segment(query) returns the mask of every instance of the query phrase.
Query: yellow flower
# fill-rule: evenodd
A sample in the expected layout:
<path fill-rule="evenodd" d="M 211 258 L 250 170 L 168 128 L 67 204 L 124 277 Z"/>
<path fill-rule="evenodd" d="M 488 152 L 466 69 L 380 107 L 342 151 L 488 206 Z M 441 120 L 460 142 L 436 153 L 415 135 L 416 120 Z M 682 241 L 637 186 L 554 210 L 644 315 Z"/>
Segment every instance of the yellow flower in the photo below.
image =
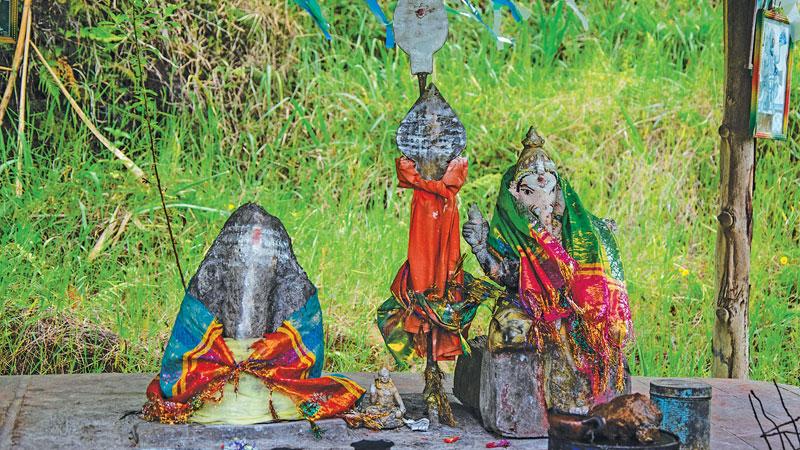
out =
<path fill-rule="evenodd" d="M 788 264 L 789 260 L 787 256 L 781 256 L 780 260 L 779 260 L 781 265 L 786 265 Z"/>
<path fill-rule="evenodd" d="M 678 269 L 682 277 L 687 277 L 689 274 L 690 273 L 688 269 L 682 267 Z"/>
<path fill-rule="evenodd" d="M 231 203 L 229 203 L 228 206 L 228 210 L 233 210 L 235 207 L 235 205 Z"/>

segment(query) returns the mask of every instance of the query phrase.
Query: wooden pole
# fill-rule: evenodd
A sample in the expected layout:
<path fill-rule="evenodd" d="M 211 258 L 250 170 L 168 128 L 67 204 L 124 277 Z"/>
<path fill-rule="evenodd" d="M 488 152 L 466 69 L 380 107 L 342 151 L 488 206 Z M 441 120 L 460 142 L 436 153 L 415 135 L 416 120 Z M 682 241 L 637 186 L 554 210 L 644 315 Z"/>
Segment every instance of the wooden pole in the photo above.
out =
<path fill-rule="evenodd" d="M 714 377 L 744 379 L 748 377 L 749 367 L 749 322 L 748 318 L 750 257 L 752 234 L 752 205 L 755 159 L 755 142 L 750 129 L 751 83 L 752 74 L 750 61 L 755 0 L 724 0 L 725 37 L 725 64 L 726 72 L 723 122 L 718 132 L 721 138 L 720 153 L 720 207 L 715 259 L 716 281 L 716 315 L 712 346 L 713 354 L 712 373 Z"/>
<path fill-rule="evenodd" d="M 25 138 L 26 100 L 29 57 L 29 47 L 31 35 L 32 19 L 32 11 L 29 7 L 26 19 L 26 30 L 24 38 L 24 52 L 22 64 L 22 74 L 19 98 L 19 109 L 17 157 L 16 166 L 17 170 L 16 174 L 15 191 L 17 197 L 21 197 L 23 193 L 23 175 L 22 177 L 25 148 L 28 142 Z"/>

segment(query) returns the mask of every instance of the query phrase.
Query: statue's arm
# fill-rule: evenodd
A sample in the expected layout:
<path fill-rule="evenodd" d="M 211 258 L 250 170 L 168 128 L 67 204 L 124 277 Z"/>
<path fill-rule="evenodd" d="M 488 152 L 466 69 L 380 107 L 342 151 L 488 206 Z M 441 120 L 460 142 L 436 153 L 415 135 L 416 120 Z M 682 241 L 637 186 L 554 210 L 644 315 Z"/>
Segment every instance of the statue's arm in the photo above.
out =
<path fill-rule="evenodd" d="M 377 401 L 377 389 L 374 383 L 372 383 L 369 390 L 370 394 L 370 403 L 374 405 Z"/>
<path fill-rule="evenodd" d="M 488 250 L 487 246 L 489 227 L 488 221 L 483 217 L 477 206 L 473 204 L 470 208 L 469 213 L 469 220 L 464 224 L 462 233 L 466 241 L 471 247 L 474 254 L 485 274 L 492 280 L 501 285 L 508 287 L 515 287 L 518 282 L 519 262 L 506 258 L 498 258 Z"/>
<path fill-rule="evenodd" d="M 394 397 L 399 408 L 402 414 L 405 414 L 406 410 L 406 408 L 403 401 L 401 396 L 400 396 L 399 392 L 395 387 L 394 392 Z"/>
<path fill-rule="evenodd" d="M 444 175 L 441 180 L 427 180 L 423 179 L 417 170 L 414 161 L 404 156 L 396 159 L 396 171 L 400 187 L 417 189 L 429 192 L 448 199 L 453 199 L 463 185 L 467 177 L 468 165 L 467 159 L 462 157 L 454 159 L 450 162 Z"/>

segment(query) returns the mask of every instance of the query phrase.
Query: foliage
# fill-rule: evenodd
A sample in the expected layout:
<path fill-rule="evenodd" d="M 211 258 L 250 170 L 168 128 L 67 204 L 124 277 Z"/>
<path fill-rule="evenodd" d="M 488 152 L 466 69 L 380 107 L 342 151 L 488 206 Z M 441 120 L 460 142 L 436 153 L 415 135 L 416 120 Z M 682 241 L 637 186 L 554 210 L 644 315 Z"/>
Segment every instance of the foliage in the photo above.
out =
<path fill-rule="evenodd" d="M 294 3 L 277 0 L 263 2 L 188 0 L 169 15 L 148 9 L 141 14 L 150 90 L 159 94 L 157 123 L 159 162 L 184 267 L 192 273 L 232 208 L 246 201 L 257 201 L 285 221 L 300 262 L 318 287 L 325 315 L 328 370 L 373 370 L 390 361 L 374 323 L 375 309 L 389 294 L 388 285 L 405 257 L 410 194 L 397 188 L 393 170 L 395 129 L 418 95 L 404 55 L 383 48 L 383 27 L 357 2 L 329 0 L 322 4 L 332 25 L 333 42 L 326 42 L 310 20 Z M 721 6 L 718 2 L 589 0 L 581 3 L 591 23 L 585 32 L 561 2 L 521 2 L 535 13 L 526 23 L 516 24 L 507 16 L 503 33 L 516 39 L 515 47 L 500 50 L 481 26 L 467 17 L 450 15 L 451 37 L 436 57 L 434 80 L 468 129 L 469 179 L 461 194 L 462 213 L 472 201 L 490 215 L 502 170 L 514 162 L 524 130 L 533 123 L 547 139 L 549 149 L 587 205 L 599 215 L 617 219 L 638 337 L 630 352 L 633 372 L 650 376 L 708 376 L 714 308 L 714 254 L 718 182 L 718 125 L 721 119 L 723 63 Z M 155 189 L 142 188 L 85 130 L 63 100 L 48 91 L 29 116 L 32 142 L 24 167 L 25 195 L 17 199 L 13 189 L 16 136 L 9 126 L 0 136 L 0 299 L 24 310 L 36 305 L 76 315 L 146 349 L 140 358 L 125 360 L 123 370 L 155 370 L 182 295 Z M 752 377 L 800 383 L 800 368 L 794 360 L 800 349 L 800 147 L 794 138 L 786 143 L 759 143 L 756 178 L 751 299 Z M 128 2 L 74 2 L 71 16 L 89 34 L 45 41 L 51 61 L 67 56 L 85 107 L 118 144 L 143 167 L 148 167 L 147 140 L 133 80 Z M 112 218 L 120 226 L 126 211 L 132 217 L 92 262 L 87 257 Z M 0 338 L 6 346 L 19 340 L 3 317 Z M 483 308 L 472 330 L 486 330 L 487 311 Z M 792 136 L 799 136 L 797 111 L 791 111 Z M 48 77 L 34 65 L 43 86 Z M 466 268 L 480 272 L 471 257 Z M 800 99 L 796 80 L 792 95 Z"/>

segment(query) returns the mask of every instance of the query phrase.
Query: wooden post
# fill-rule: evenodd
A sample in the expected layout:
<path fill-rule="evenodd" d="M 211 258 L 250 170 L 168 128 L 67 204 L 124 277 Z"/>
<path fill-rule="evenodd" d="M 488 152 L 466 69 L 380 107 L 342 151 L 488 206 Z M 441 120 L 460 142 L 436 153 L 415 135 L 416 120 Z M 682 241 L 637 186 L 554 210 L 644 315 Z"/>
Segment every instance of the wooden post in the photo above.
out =
<path fill-rule="evenodd" d="M 713 354 L 712 373 L 714 377 L 743 379 L 748 377 L 749 365 L 749 322 L 748 318 L 750 257 L 752 234 L 752 204 L 755 158 L 755 141 L 750 130 L 751 74 L 750 62 L 755 0 L 724 0 L 725 37 L 725 93 L 723 122 L 719 130 L 721 139 L 720 152 L 720 207 L 715 259 L 716 281 L 716 316 L 712 346 Z"/>

